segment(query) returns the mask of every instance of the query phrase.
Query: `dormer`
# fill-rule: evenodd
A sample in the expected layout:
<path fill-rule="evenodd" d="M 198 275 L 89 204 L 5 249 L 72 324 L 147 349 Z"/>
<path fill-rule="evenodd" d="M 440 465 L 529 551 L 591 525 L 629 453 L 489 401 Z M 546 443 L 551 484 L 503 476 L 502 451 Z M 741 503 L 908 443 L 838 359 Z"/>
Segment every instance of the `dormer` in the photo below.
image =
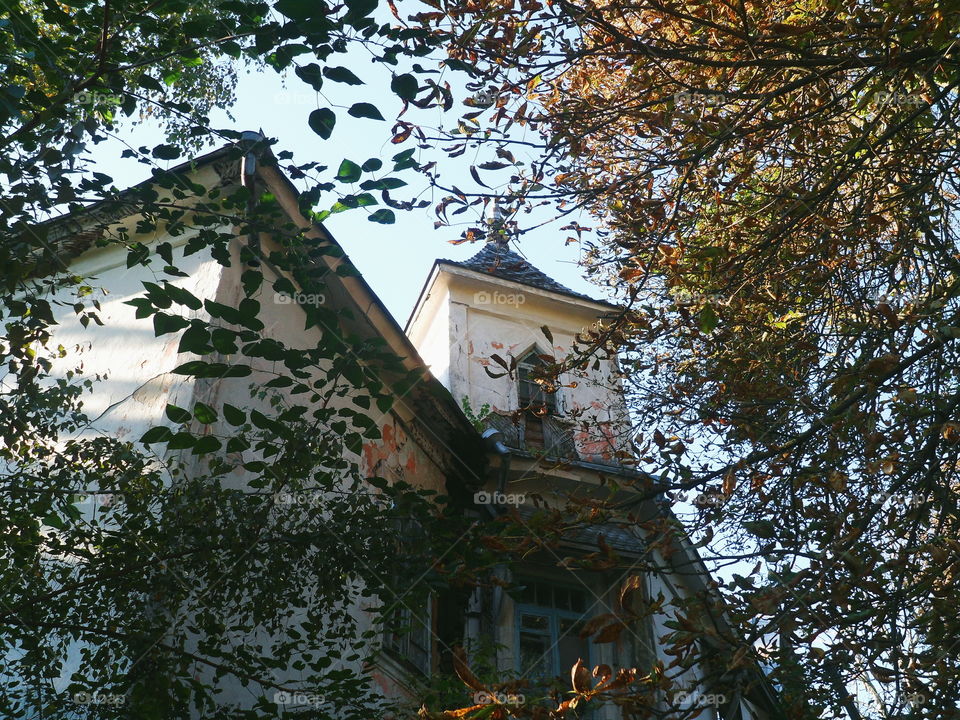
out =
<path fill-rule="evenodd" d="M 617 452 L 627 448 L 626 409 L 615 361 L 601 359 L 594 370 L 561 373 L 559 384 L 546 382 L 540 369 L 562 361 L 573 347 L 575 336 L 616 314 L 618 307 L 571 290 L 550 278 L 503 242 L 488 242 L 477 254 L 465 261 L 439 260 L 434 264 L 405 329 L 426 363 L 459 403 L 467 399 L 474 414 L 483 411 L 488 423 L 503 431 L 509 445 L 526 450 L 594 462 L 615 463 Z"/>

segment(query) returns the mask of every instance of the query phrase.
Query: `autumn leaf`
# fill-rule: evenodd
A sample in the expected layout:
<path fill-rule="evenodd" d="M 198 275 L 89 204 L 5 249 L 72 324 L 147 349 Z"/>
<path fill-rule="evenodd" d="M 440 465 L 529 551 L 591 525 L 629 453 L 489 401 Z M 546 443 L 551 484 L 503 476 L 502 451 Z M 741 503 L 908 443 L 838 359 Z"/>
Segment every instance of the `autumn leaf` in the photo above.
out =
<path fill-rule="evenodd" d="M 590 672 L 585 665 L 581 657 L 571 669 L 571 683 L 573 690 L 579 693 L 586 693 L 590 691 L 591 687 L 590 676 Z"/>
<path fill-rule="evenodd" d="M 466 653 L 463 647 L 458 646 L 453 649 L 452 657 L 454 670 L 456 674 L 464 684 L 476 691 L 483 691 L 486 689 L 484 685 L 473 673 L 469 667 L 466 657 Z"/>

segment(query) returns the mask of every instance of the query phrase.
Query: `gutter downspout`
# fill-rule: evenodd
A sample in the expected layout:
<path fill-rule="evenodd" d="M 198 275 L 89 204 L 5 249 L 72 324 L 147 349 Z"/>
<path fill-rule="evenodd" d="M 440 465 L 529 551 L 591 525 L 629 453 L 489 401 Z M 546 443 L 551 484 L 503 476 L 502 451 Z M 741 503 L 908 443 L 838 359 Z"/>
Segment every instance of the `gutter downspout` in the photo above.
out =
<path fill-rule="evenodd" d="M 472 654 L 479 645 L 482 629 L 483 601 L 481 588 L 474 589 L 469 601 L 465 633 L 468 656 L 472 658 Z M 502 434 L 494 428 L 487 428 L 481 436 L 487 449 L 496 453 L 500 458 L 498 473 L 497 493 L 501 495 L 504 493 L 511 460 L 511 450 L 504 444 Z M 503 603 L 503 588 L 498 585 L 493 588 L 491 604 L 489 609 L 491 624 L 491 636 L 495 637 L 497 623 Z M 494 518 L 506 511 L 499 503 L 493 503 L 484 507 Z M 507 567 L 501 564 L 494 567 L 494 573 L 503 578 L 507 572 Z"/>
<path fill-rule="evenodd" d="M 265 138 L 261 133 L 254 131 L 245 131 L 241 133 L 240 146 L 246 151 L 241 159 L 240 174 L 241 185 L 250 192 L 247 202 L 248 217 L 252 214 L 257 201 L 255 186 L 258 161 L 258 155 L 262 148 L 261 144 L 265 142 Z M 262 255 L 260 238 L 259 233 L 251 228 L 248 239 L 248 247 L 253 257 L 247 262 L 252 266 L 259 266 Z"/>
<path fill-rule="evenodd" d="M 493 428 L 489 428 L 482 433 L 482 438 L 487 448 L 497 453 L 500 458 L 500 463 L 498 477 L 497 493 L 500 495 L 504 494 L 511 459 L 511 450 L 503 443 L 503 436 L 501 432 Z M 494 502 L 495 514 L 502 514 L 506 511 L 498 506 L 500 505 Z"/>

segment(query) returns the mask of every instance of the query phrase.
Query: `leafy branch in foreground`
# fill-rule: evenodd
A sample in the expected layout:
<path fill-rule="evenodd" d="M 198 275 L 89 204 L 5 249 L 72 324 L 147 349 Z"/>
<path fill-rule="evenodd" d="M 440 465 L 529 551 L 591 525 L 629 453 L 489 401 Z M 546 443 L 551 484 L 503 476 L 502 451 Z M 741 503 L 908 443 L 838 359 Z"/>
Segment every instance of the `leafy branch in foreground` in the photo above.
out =
<path fill-rule="evenodd" d="M 728 569 L 724 591 L 758 658 L 767 660 L 794 716 L 957 717 L 960 626 L 944 602 L 957 592 L 960 424 L 957 201 L 958 11 L 935 2 L 620 3 L 559 0 L 478 7 L 468 2 L 449 3 L 428 22 L 454 35 L 448 51 L 475 67 L 480 86 L 452 153 L 478 150 L 476 190 L 458 188 L 439 204 L 439 222 L 483 194 L 504 196 L 516 222 L 529 207 L 548 202 L 570 218 L 571 239 L 587 243 L 589 272 L 616 289 L 627 309 L 583 340 L 581 363 L 597 352 L 619 353 L 634 412 L 638 462 L 679 499 L 692 502 L 688 530 L 708 545 L 712 567 Z M 595 234 L 578 223 L 582 211 L 597 219 Z M 509 130 L 519 124 L 531 129 L 521 139 Z"/>

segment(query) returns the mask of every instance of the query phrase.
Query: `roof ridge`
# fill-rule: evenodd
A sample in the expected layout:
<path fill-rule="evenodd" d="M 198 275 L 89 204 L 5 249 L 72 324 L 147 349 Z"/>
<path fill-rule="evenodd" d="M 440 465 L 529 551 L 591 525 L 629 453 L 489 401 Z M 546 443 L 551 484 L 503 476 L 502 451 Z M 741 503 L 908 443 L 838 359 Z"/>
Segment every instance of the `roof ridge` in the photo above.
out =
<path fill-rule="evenodd" d="M 546 290 L 602 304 L 611 305 L 608 301 L 596 299 L 585 294 L 573 290 L 555 280 L 505 244 L 487 242 L 483 248 L 469 259 L 462 261 L 440 259 L 436 262 L 449 264 L 540 289 Z"/>

